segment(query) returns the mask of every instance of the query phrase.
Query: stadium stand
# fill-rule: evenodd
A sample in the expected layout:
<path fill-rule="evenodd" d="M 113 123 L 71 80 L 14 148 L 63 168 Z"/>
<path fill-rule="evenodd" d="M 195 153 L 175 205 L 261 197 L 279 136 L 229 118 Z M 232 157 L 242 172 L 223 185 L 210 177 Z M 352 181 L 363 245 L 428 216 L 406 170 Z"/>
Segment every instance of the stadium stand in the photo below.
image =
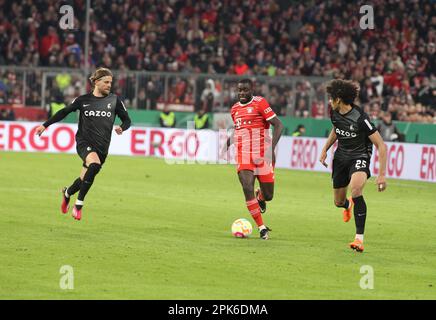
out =
<path fill-rule="evenodd" d="M 393 120 L 434 123 L 436 118 L 436 1 L 375 0 L 375 30 L 362 30 L 359 26 L 360 16 L 354 3 L 336 0 L 328 1 L 290 1 L 268 0 L 260 2 L 253 0 L 238 1 L 234 0 L 149 0 L 103 1 L 95 0 L 91 17 L 91 67 L 102 66 L 126 72 L 140 70 L 164 72 L 278 76 L 321 76 L 352 79 L 361 84 L 359 102 L 375 120 L 390 112 Z M 0 1 L 0 65 L 5 65 L 81 68 L 84 57 L 84 30 L 79 28 L 70 32 L 62 32 L 58 27 L 59 14 L 50 0 L 28 0 L 22 2 Z M 0 104 L 14 104 L 37 105 L 41 104 L 41 90 L 37 80 L 27 79 L 30 89 L 26 91 L 25 102 L 20 94 L 23 88 L 15 83 L 16 73 L 0 70 Z M 320 99 L 307 100 L 304 92 L 321 89 L 300 83 L 294 92 L 297 96 L 293 116 L 322 118 L 327 116 L 325 101 Z M 192 104 L 194 100 L 192 86 L 182 78 L 171 84 L 170 96 L 173 102 Z M 159 87 L 159 82 L 148 86 L 149 78 L 142 85 L 139 100 L 142 96 L 140 108 L 157 103 L 156 93 L 151 101 L 145 102 L 146 93 Z M 280 105 L 286 103 L 287 92 L 269 90 L 269 97 L 281 115 Z M 75 7 L 76 26 L 82 26 L 85 18 L 84 5 Z M 122 92 L 131 101 L 136 92 Z M 128 75 L 119 81 L 130 81 Z M 195 95 L 202 96 L 203 89 Z"/>

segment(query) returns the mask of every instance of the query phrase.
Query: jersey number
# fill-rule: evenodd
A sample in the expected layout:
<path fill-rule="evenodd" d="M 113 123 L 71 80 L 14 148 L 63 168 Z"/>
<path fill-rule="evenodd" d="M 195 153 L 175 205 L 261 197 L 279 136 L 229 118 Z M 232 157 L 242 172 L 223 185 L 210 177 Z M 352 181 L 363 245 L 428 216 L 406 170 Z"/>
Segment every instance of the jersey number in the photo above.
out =
<path fill-rule="evenodd" d="M 366 160 L 357 160 L 355 166 L 356 169 L 366 168 L 367 166 Z"/>

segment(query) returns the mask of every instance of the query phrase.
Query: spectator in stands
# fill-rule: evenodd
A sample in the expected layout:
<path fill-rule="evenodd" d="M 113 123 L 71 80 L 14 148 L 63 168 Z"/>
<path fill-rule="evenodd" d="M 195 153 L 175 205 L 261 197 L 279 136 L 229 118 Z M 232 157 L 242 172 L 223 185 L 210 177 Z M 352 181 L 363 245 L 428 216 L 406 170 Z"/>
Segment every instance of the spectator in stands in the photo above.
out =
<path fill-rule="evenodd" d="M 107 1 L 93 2 L 92 36 L 90 41 L 91 67 L 104 64 L 119 70 L 130 70 L 203 72 L 227 74 L 332 76 L 352 79 L 362 84 L 361 97 L 362 107 L 376 102 L 387 108 L 393 98 L 399 96 L 406 101 L 395 103 L 396 114 L 404 120 L 428 119 L 428 115 L 416 113 L 413 107 L 420 103 L 427 108 L 435 105 L 429 89 L 436 82 L 436 44 L 435 19 L 436 5 L 434 1 L 418 0 L 377 1 L 376 29 L 363 32 L 353 26 L 359 23 L 353 8 L 346 1 L 312 2 L 269 0 L 262 6 L 257 1 L 179 0 L 153 0 L 143 1 L 125 0 L 123 4 Z M 81 31 L 73 33 L 58 33 L 58 15 L 52 0 L 27 0 L 23 1 L 0 1 L 0 65 L 82 67 L 85 60 L 83 56 L 83 36 Z M 312 90 L 298 86 L 296 101 L 306 97 L 306 106 L 311 112 Z M 83 1 L 75 7 L 76 24 L 84 26 L 85 20 Z M 337 12 L 352 18 L 349 24 L 338 24 Z M 10 99 L 13 94 L 13 85 L 6 95 Z M 203 91 L 201 87 L 195 98 L 196 102 Z M 429 108 L 426 112 L 434 113 L 434 109 Z M 225 98 L 228 94 L 223 90 L 222 94 Z"/>
<path fill-rule="evenodd" d="M 282 115 L 282 109 L 284 113 L 286 111 L 284 103 L 280 98 L 284 98 L 283 95 L 280 95 L 276 86 L 272 86 L 269 91 L 268 100 L 269 103 L 274 112 L 278 115 Z M 267 95 L 262 92 L 262 95 Z"/>
<path fill-rule="evenodd" d="M 310 84 L 306 81 L 298 83 L 297 83 L 295 96 L 296 95 L 297 106 L 296 111 L 300 110 L 302 111 L 306 110 L 308 112 L 309 110 L 309 104 L 310 88 Z M 307 114 L 302 112 L 300 112 L 298 116 L 301 117 L 308 117 L 308 113 Z"/>
<path fill-rule="evenodd" d="M 0 105 L 8 104 L 7 103 L 7 97 L 6 92 L 5 90 L 1 90 L 0 88 Z"/>
<path fill-rule="evenodd" d="M 0 65 L 5 65 L 7 60 L 7 54 L 6 49 L 8 45 L 9 37 L 5 29 L 5 25 L 4 24 L 0 24 Z"/>
<path fill-rule="evenodd" d="M 147 108 L 146 97 L 146 93 L 145 88 L 144 88 L 139 89 L 139 90 L 136 102 L 136 107 L 137 109 L 141 109 L 146 110 Z"/>
<path fill-rule="evenodd" d="M 29 90 L 29 92 L 26 92 L 27 96 L 26 97 L 26 106 L 41 106 L 41 100 L 39 92 L 34 90 Z"/>
<path fill-rule="evenodd" d="M 159 88 L 155 82 L 153 81 L 149 81 L 147 82 L 146 93 L 146 101 L 147 109 L 149 108 L 153 110 L 157 108 L 157 103 L 161 94 Z"/>
<path fill-rule="evenodd" d="M 12 108 L 5 108 L 0 111 L 0 120 L 9 121 L 15 121 L 15 116 L 14 112 Z"/>
<path fill-rule="evenodd" d="M 372 81 L 371 78 L 366 78 L 363 85 L 361 86 L 359 99 L 360 98 L 361 103 L 366 103 L 372 101 L 373 99 L 378 97 L 378 93 L 376 89 L 376 87 Z"/>
<path fill-rule="evenodd" d="M 295 112 L 295 116 L 298 117 L 306 118 L 309 116 L 309 112 L 308 107 L 306 103 L 306 99 L 302 98 L 300 98 L 297 103 L 296 111 Z"/>
<path fill-rule="evenodd" d="M 60 44 L 61 46 L 60 40 L 55 27 L 51 26 L 50 26 L 46 35 L 43 36 L 40 43 L 40 55 L 42 62 L 43 65 L 47 65 L 50 57 L 53 54 L 56 60 L 56 56 L 60 53 Z"/>
<path fill-rule="evenodd" d="M 320 119 L 325 118 L 326 114 L 325 111 L 324 103 L 321 101 L 317 99 L 315 99 L 312 103 L 311 113 L 311 117 L 316 119 Z"/>
<path fill-rule="evenodd" d="M 240 55 L 237 59 L 233 69 L 233 72 L 237 75 L 243 75 L 248 73 L 249 72 L 249 68 L 247 64 L 246 64 L 244 60 Z"/>
<path fill-rule="evenodd" d="M 172 85 L 171 84 L 169 95 L 169 101 L 167 102 L 182 104 L 184 103 L 185 96 L 188 84 L 186 80 L 187 79 L 181 79 L 177 77 Z"/>
<path fill-rule="evenodd" d="M 74 67 L 75 63 L 80 63 L 80 62 L 82 58 L 82 51 L 81 46 L 77 43 L 74 33 L 69 33 L 71 34 L 68 34 L 62 46 L 62 54 L 69 63 L 68 63 L 70 67 Z"/>
<path fill-rule="evenodd" d="M 436 85 L 434 85 L 431 90 L 431 93 L 428 105 L 434 111 L 436 111 Z"/>
<path fill-rule="evenodd" d="M 22 105 L 24 104 L 24 100 L 22 94 L 22 86 L 21 84 L 12 87 L 12 91 L 8 96 L 8 103 L 14 105 Z"/>
<path fill-rule="evenodd" d="M 215 84 L 214 80 L 210 79 L 209 78 L 206 82 L 206 88 L 203 90 L 200 98 L 201 102 L 201 109 L 204 109 L 206 113 L 207 112 L 212 112 L 214 109 L 215 98 L 217 95 Z"/>
<path fill-rule="evenodd" d="M 378 119 L 380 117 L 381 113 L 381 107 L 379 103 L 375 102 L 371 104 L 371 106 L 369 114 L 371 119 L 374 120 Z"/>

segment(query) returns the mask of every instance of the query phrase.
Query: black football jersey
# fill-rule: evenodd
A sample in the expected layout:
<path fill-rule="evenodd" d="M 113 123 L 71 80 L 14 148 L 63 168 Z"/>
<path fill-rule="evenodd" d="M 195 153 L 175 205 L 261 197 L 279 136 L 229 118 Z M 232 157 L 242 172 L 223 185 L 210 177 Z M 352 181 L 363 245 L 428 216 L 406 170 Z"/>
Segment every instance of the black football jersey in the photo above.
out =
<path fill-rule="evenodd" d="M 107 155 L 111 139 L 113 126 L 116 115 L 123 121 L 121 127 L 124 131 L 129 128 L 131 122 L 126 109 L 122 101 L 116 95 L 111 93 L 104 97 L 97 97 L 90 93 L 78 97 L 68 106 L 60 111 L 62 118 L 71 112 L 80 111 L 78 126 L 78 130 L 76 134 L 76 142 L 80 142 L 85 141 L 94 147 L 103 154 Z M 43 124 L 46 127 L 55 122 L 59 121 L 59 117 L 56 115 Z"/>
<path fill-rule="evenodd" d="M 338 146 L 333 157 L 336 159 L 349 160 L 361 158 L 371 159 L 373 145 L 369 138 L 377 130 L 366 113 L 359 107 L 353 104 L 351 109 L 347 114 L 342 114 L 332 109 L 330 116 L 338 141 Z"/>

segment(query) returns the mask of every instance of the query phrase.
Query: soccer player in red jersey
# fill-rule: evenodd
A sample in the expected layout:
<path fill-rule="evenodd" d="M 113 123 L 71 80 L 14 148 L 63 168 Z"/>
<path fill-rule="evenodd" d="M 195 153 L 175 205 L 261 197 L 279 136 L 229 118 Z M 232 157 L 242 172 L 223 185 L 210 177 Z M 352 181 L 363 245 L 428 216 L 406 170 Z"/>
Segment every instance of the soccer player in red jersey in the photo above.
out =
<path fill-rule="evenodd" d="M 259 229 L 261 239 L 268 239 L 270 229 L 264 225 L 261 213 L 264 213 L 266 209 L 266 201 L 272 200 L 274 192 L 274 180 L 275 148 L 280 138 L 283 131 L 283 124 L 269 105 L 265 98 L 258 96 L 253 96 L 253 84 L 251 80 L 245 78 L 239 82 L 237 88 L 239 101 L 231 107 L 231 114 L 234 124 L 234 134 L 228 139 L 223 151 L 226 153 L 233 140 L 236 148 L 236 154 L 237 170 L 240 182 L 242 186 L 248 210 L 255 221 Z M 259 181 L 260 189 L 254 190 L 256 177 Z M 272 139 L 269 130 L 271 123 L 274 127 Z"/>

